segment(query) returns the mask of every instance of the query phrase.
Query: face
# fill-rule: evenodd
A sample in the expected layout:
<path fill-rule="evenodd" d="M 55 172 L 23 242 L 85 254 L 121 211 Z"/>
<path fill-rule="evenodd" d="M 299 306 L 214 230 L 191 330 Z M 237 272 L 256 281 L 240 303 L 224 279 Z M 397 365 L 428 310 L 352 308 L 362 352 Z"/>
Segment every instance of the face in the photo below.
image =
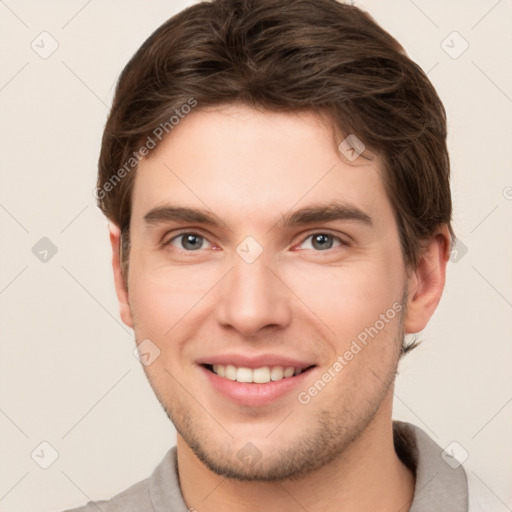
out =
<path fill-rule="evenodd" d="M 246 107 L 232 107 L 191 113 L 137 170 L 133 193 L 128 289 L 122 317 L 134 329 L 137 342 L 150 346 L 150 364 L 144 367 L 154 391 L 185 442 L 205 465 L 217 473 L 241 479 L 273 480 L 296 476 L 325 464 L 339 454 L 377 418 L 390 397 L 402 339 L 407 281 L 396 223 L 382 180 L 382 166 L 377 157 L 349 162 L 340 155 L 332 130 L 313 113 L 262 113 Z"/>

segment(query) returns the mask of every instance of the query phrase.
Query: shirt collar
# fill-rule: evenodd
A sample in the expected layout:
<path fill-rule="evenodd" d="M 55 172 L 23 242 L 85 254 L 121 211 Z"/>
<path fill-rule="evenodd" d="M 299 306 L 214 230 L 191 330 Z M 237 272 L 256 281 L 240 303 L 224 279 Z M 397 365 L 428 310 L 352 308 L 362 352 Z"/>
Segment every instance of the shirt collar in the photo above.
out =
<path fill-rule="evenodd" d="M 400 458 L 409 468 L 415 472 L 416 480 L 414 498 L 409 512 L 468 512 L 468 486 L 465 472 L 462 466 L 457 464 L 449 465 L 443 457 L 443 449 L 428 436 L 423 430 L 416 426 L 405 422 L 393 421 L 393 429 L 395 450 Z"/>

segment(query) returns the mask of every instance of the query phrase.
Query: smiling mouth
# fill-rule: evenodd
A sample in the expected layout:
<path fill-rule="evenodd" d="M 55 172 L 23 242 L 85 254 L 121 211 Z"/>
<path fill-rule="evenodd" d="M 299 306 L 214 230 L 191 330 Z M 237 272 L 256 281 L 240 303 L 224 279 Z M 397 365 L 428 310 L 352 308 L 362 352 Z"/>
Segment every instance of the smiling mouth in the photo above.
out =
<path fill-rule="evenodd" d="M 314 365 L 304 368 L 277 366 L 264 366 L 257 368 L 238 367 L 230 364 L 225 365 L 221 364 L 203 364 L 204 367 L 216 375 L 225 379 L 242 383 L 252 383 L 263 384 L 291 378 L 307 371 L 314 367 Z"/>

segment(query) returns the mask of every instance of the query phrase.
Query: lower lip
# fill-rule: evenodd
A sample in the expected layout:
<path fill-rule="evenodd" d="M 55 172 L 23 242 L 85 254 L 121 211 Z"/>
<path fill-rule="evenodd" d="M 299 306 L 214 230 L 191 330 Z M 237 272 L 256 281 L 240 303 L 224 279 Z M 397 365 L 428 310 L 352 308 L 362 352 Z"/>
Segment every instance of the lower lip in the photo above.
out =
<path fill-rule="evenodd" d="M 275 401 L 294 390 L 303 382 L 305 377 L 311 372 L 312 368 L 292 377 L 284 378 L 278 381 L 271 381 L 267 383 L 243 383 L 231 380 L 221 377 L 201 365 L 200 370 L 205 374 L 211 385 L 214 389 L 235 403 L 239 405 L 254 407 L 267 405 Z"/>

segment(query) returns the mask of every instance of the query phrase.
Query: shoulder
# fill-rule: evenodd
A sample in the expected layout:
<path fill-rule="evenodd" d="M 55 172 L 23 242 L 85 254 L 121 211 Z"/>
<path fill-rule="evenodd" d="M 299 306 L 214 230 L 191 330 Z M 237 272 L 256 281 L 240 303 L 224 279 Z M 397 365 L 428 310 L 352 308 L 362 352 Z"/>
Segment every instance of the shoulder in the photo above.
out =
<path fill-rule="evenodd" d="M 180 511 L 187 510 L 181 494 L 177 469 L 177 454 L 176 447 L 172 447 L 167 453 L 155 469 L 149 478 L 143 480 L 131 486 L 108 500 L 90 501 L 85 505 L 79 508 L 69 509 L 63 512 L 131 512 Z"/>
<path fill-rule="evenodd" d="M 442 448 L 425 432 L 417 426 L 405 422 L 393 421 L 395 449 L 404 463 L 415 470 L 416 476 L 416 491 L 411 511 L 428 510 L 445 510 L 471 512 L 511 512 L 506 503 L 510 496 L 499 496 L 493 484 L 480 477 L 471 466 L 459 462 L 455 459 L 453 454 Z"/>

